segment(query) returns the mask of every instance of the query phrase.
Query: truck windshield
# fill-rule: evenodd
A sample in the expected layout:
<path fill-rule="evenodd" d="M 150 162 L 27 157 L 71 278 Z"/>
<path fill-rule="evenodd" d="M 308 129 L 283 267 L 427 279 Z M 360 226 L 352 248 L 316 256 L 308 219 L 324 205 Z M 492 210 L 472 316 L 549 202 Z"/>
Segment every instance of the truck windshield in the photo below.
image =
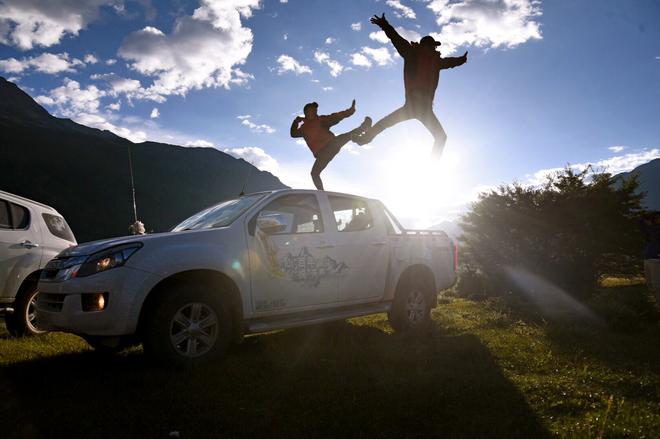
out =
<path fill-rule="evenodd" d="M 265 193 L 243 196 L 236 199 L 228 200 L 208 208 L 192 216 L 173 228 L 172 232 L 204 229 L 228 226 L 245 211 L 266 195 Z"/>

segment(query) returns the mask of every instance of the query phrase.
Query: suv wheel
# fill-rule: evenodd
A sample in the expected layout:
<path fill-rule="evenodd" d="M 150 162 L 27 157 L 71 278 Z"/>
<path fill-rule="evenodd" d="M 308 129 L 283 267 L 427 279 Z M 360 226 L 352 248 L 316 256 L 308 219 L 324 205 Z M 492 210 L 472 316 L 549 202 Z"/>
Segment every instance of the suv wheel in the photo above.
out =
<path fill-rule="evenodd" d="M 39 334 L 47 332 L 38 328 L 36 310 L 36 297 L 38 293 L 36 282 L 28 285 L 19 292 L 14 303 L 14 313 L 6 317 L 6 325 L 9 332 L 12 336 L 18 337 Z"/>
<path fill-rule="evenodd" d="M 232 322 L 228 309 L 219 293 L 203 287 L 188 285 L 183 285 L 171 289 L 160 297 L 148 314 L 144 329 L 143 342 L 145 353 L 153 359 L 179 366 L 190 366 L 204 363 L 222 356 L 226 351 L 231 339 Z"/>
<path fill-rule="evenodd" d="M 397 292 L 390 313 L 388 314 L 390 323 L 393 329 L 398 332 L 406 332 L 419 331 L 428 328 L 430 321 L 430 305 L 429 301 L 430 293 L 430 288 L 421 281 L 413 279 L 409 279 L 402 284 Z"/>

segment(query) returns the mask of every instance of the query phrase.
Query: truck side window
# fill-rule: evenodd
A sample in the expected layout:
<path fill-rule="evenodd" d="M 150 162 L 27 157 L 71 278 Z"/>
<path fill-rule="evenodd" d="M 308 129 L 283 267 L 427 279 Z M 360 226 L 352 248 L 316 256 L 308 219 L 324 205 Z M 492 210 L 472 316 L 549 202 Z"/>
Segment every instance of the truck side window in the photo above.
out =
<path fill-rule="evenodd" d="M 336 196 L 328 196 L 334 216 L 338 232 L 348 232 L 365 230 L 373 227 L 373 221 L 371 213 L 365 201 L 360 199 Z"/>
<path fill-rule="evenodd" d="M 11 220 L 9 212 L 9 203 L 3 200 L 0 200 L 0 229 L 10 229 L 12 228 L 11 224 Z"/>
<path fill-rule="evenodd" d="M 30 215 L 28 209 L 22 206 L 12 203 L 11 202 L 10 207 L 12 217 L 13 227 L 15 229 L 27 229 L 29 225 L 30 221 Z"/>
<path fill-rule="evenodd" d="M 281 231 L 270 234 L 323 233 L 323 227 L 320 209 L 316 196 L 312 194 L 294 194 L 281 197 L 268 204 L 258 215 L 258 220 L 272 220 L 272 223 L 280 225 Z"/>

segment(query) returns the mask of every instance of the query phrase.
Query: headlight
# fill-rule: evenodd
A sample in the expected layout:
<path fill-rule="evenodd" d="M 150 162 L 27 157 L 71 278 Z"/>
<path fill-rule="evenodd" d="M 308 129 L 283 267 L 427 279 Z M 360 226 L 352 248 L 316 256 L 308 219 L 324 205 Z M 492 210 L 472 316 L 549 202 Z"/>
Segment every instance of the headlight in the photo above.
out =
<path fill-rule="evenodd" d="M 80 265 L 74 277 L 83 277 L 91 275 L 114 268 L 123 266 L 126 262 L 138 249 L 142 247 L 142 243 L 133 243 L 107 249 L 89 256 L 85 262 Z"/>

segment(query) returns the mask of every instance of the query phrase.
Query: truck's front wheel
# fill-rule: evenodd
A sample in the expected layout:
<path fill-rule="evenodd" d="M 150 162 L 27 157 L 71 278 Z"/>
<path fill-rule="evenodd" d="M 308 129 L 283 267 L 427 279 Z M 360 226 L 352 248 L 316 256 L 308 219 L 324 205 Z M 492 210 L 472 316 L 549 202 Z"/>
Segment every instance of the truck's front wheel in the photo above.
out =
<path fill-rule="evenodd" d="M 198 286 L 183 285 L 171 289 L 158 298 L 149 314 L 144 330 L 143 345 L 146 354 L 157 361 L 182 366 L 190 366 L 204 363 L 222 356 L 230 343 L 232 323 L 230 314 L 220 295 L 206 288 Z"/>
<path fill-rule="evenodd" d="M 429 288 L 425 283 L 418 279 L 409 279 L 403 282 L 398 289 L 389 316 L 390 324 L 395 331 L 400 332 L 406 332 L 419 331 L 428 328 L 430 321 L 430 313 Z"/>

